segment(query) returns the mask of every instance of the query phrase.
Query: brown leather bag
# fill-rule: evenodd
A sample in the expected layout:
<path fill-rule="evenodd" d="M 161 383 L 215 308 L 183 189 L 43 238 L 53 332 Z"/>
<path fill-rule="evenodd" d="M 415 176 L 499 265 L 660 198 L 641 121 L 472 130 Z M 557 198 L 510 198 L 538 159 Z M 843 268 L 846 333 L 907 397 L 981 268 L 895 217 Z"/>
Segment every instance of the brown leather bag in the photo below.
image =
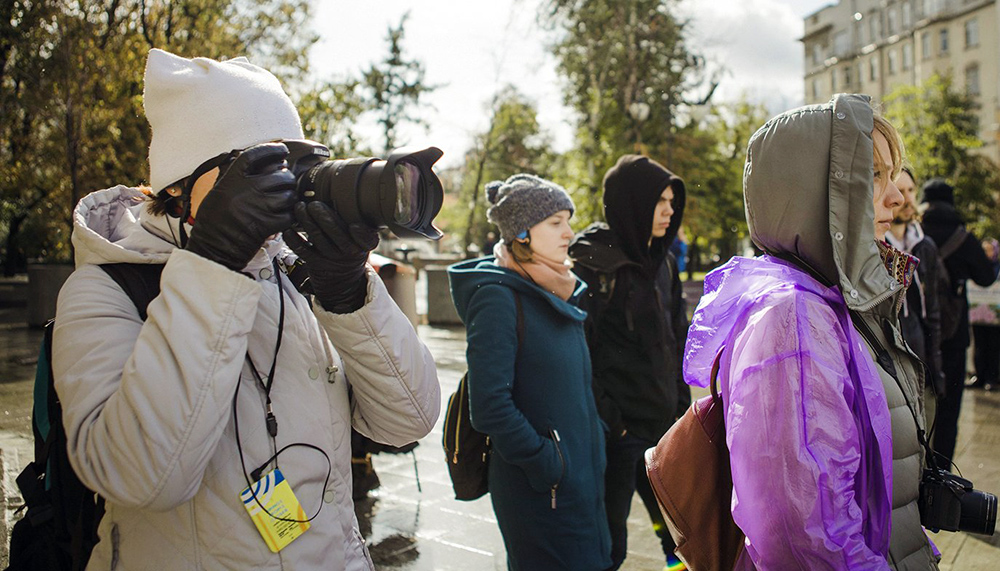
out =
<path fill-rule="evenodd" d="M 676 546 L 676 553 L 691 571 L 731 571 L 744 549 L 744 535 L 733 519 L 731 511 L 732 483 L 729 453 L 726 443 L 722 401 L 717 392 L 716 382 L 722 350 L 714 361 L 711 376 L 711 395 L 698 399 L 645 456 L 648 477 Z"/>

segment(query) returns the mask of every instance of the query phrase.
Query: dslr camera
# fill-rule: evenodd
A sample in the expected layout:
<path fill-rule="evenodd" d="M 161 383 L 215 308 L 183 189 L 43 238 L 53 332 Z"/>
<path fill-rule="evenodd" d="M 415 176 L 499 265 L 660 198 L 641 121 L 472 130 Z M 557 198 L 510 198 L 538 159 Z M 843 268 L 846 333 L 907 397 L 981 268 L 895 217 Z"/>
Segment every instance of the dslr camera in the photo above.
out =
<path fill-rule="evenodd" d="M 281 140 L 289 150 L 287 161 L 289 170 L 296 176 L 299 198 L 305 202 L 317 200 L 328 204 L 349 224 L 362 224 L 375 228 L 388 228 L 397 235 L 403 237 L 423 237 L 436 240 L 443 235 L 432 223 L 441 208 L 443 200 L 443 186 L 431 167 L 443 155 L 442 151 L 435 147 L 420 149 L 399 149 L 392 151 L 386 159 L 366 158 L 332 159 L 329 149 L 320 143 L 308 140 Z"/>
<path fill-rule="evenodd" d="M 972 482 L 944 470 L 932 468 L 924 470 L 920 488 L 919 507 L 922 525 L 933 532 L 941 530 L 952 531 L 962 531 L 987 535 L 994 535 L 997 513 L 997 497 L 992 494 L 974 489 Z"/>

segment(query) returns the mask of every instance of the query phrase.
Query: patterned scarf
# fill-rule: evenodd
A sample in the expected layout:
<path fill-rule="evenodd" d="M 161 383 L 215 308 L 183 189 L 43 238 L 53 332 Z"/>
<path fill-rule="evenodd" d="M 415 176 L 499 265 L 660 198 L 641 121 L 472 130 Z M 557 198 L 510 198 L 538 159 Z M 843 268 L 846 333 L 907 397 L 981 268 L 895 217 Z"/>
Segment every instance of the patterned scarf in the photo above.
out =
<path fill-rule="evenodd" d="M 896 307 L 896 312 L 898 313 L 905 298 L 905 293 L 913 281 L 916 269 L 920 261 L 919 259 L 890 245 L 888 242 L 876 239 L 881 259 L 888 272 L 897 282 L 903 286 L 901 295 L 897 298 Z"/>

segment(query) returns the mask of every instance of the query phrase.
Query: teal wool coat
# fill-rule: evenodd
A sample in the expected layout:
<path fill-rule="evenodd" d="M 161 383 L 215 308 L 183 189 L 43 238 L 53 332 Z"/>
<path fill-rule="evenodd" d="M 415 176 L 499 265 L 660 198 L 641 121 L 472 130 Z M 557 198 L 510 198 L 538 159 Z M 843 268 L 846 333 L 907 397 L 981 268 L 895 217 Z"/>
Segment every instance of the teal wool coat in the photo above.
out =
<path fill-rule="evenodd" d="M 509 569 L 549 569 L 596 570 L 610 568 L 610 539 L 604 505 L 605 436 L 591 390 L 591 365 L 583 327 L 586 313 L 574 305 L 586 287 L 581 283 L 569 303 L 547 292 L 512 271 L 497 266 L 491 256 L 450 266 L 449 273 L 453 299 L 467 330 L 470 403 L 472 426 L 490 437 L 493 451 L 489 470 L 489 488 L 496 516 L 507 548 Z M 524 334 L 518 350 L 515 293 L 519 296 L 524 316 Z"/>

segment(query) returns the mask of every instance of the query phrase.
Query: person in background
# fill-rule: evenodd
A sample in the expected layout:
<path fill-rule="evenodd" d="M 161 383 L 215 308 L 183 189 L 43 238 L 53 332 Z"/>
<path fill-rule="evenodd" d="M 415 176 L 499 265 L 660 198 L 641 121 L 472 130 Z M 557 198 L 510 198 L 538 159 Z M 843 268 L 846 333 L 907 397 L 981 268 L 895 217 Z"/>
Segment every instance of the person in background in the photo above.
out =
<path fill-rule="evenodd" d="M 932 447 L 941 458 L 941 467 L 948 467 L 953 459 L 958 430 L 958 424 L 967 371 L 967 351 L 971 341 L 966 281 L 970 279 L 982 287 L 990 286 L 997 277 L 996 268 L 988 258 L 979 241 L 972 233 L 966 231 L 963 218 L 956 208 L 953 187 L 941 179 L 931 179 L 922 186 L 923 200 L 927 207 L 923 214 L 921 225 L 925 232 L 943 251 L 956 233 L 964 233 L 964 237 L 950 255 L 943 254 L 944 263 L 950 279 L 949 291 L 941 292 L 942 296 L 958 297 L 958 330 L 950 337 L 941 339 L 942 367 L 945 379 L 945 396 L 938 401 Z"/>
<path fill-rule="evenodd" d="M 917 503 L 924 459 L 917 432 L 923 429 L 921 362 L 898 341 L 899 313 L 917 260 L 883 242 L 903 197 L 893 182 L 902 166 L 902 144 L 893 126 L 873 113 L 868 96 L 840 94 L 829 103 L 790 110 L 771 119 L 749 139 L 743 187 L 750 238 L 766 255 L 753 258 L 735 257 L 706 276 L 705 292 L 694 315 L 685 350 L 684 372 L 687 383 L 707 388 L 716 362 L 733 478 L 732 516 L 747 538 L 735 569 L 935 570 L 938 559 L 922 528 Z"/>
<path fill-rule="evenodd" d="M 941 333 L 938 283 L 939 256 L 937 245 L 924 234 L 919 222 L 916 197 L 917 187 L 911 169 L 903 167 L 895 183 L 904 198 L 903 204 L 893 210 L 893 221 L 890 230 L 885 236 L 886 241 L 896 249 L 920 259 L 913 283 L 907 290 L 900 314 L 900 327 L 904 339 L 926 366 L 925 387 L 925 408 L 927 412 L 928 426 L 933 426 L 934 410 L 937 398 L 943 398 L 945 386 L 941 362 Z"/>
<path fill-rule="evenodd" d="M 378 241 L 374 228 L 350 226 L 322 202 L 299 203 L 295 177 L 285 166 L 288 148 L 277 140 L 303 138 L 299 115 L 275 76 L 241 57 L 228 60 L 186 59 L 155 48 L 148 53 L 142 103 L 151 128 L 149 190 L 119 186 L 87 194 L 75 207 L 73 237 L 77 267 L 60 292 L 53 335 L 53 377 L 62 408 L 70 461 L 80 480 L 107 500 L 89 569 L 315 569 L 370 570 L 374 566 L 358 527 L 351 498 L 350 427 L 376 440 L 401 446 L 430 432 L 440 411 L 440 390 L 433 358 L 366 260 Z M 284 503 L 293 517 L 311 520 L 287 545 L 276 544 L 272 531 L 258 531 L 252 513 L 273 524 L 276 518 L 258 512 L 250 484 L 259 477 L 263 485 L 288 484 L 300 507 Z M 143 321 L 129 297 L 99 265 L 119 263 L 161 265 L 160 290 Z M 298 292 L 284 272 L 304 259 L 314 293 L 312 302 Z"/>
<path fill-rule="evenodd" d="M 997 387 L 1000 382 L 1000 324 L 975 323 L 972 325 L 974 344 L 974 359 L 976 378 L 974 382 L 968 386 L 972 388 L 980 388 L 990 391 Z M 982 243 L 983 250 L 992 264 L 995 274 L 1000 266 L 1000 246 L 996 239 L 985 239 Z"/>
<path fill-rule="evenodd" d="M 605 570 L 611 565 L 611 545 L 604 505 L 605 438 L 591 388 L 591 365 L 582 328 L 586 313 L 577 306 L 585 287 L 570 270 L 566 254 L 573 235 L 569 222 L 575 208 L 568 194 L 558 185 L 532 175 L 520 174 L 487 184 L 488 219 L 498 227 L 501 240 L 493 249 L 494 256 L 459 263 L 448 268 L 454 304 L 467 330 L 468 381 L 471 426 L 488 436 L 492 451 L 489 462 L 488 487 L 511 570 Z"/>
<path fill-rule="evenodd" d="M 684 568 L 674 554 L 675 545 L 661 514 L 645 472 L 643 453 L 656 443 L 690 404 L 690 391 L 681 378 L 681 360 L 688 324 L 677 260 L 670 251 L 682 221 L 686 192 L 683 181 L 658 163 L 644 156 L 625 155 L 605 174 L 603 200 L 606 223 L 595 223 L 578 235 L 569 249 L 576 273 L 588 284 L 586 299 L 588 344 L 594 367 L 594 390 L 601 416 L 610 429 L 607 444 L 608 469 L 605 476 L 607 513 L 611 531 L 614 568 L 621 566 L 627 553 L 627 522 L 634 493 L 638 490 L 662 545 L 668 568 Z"/>

